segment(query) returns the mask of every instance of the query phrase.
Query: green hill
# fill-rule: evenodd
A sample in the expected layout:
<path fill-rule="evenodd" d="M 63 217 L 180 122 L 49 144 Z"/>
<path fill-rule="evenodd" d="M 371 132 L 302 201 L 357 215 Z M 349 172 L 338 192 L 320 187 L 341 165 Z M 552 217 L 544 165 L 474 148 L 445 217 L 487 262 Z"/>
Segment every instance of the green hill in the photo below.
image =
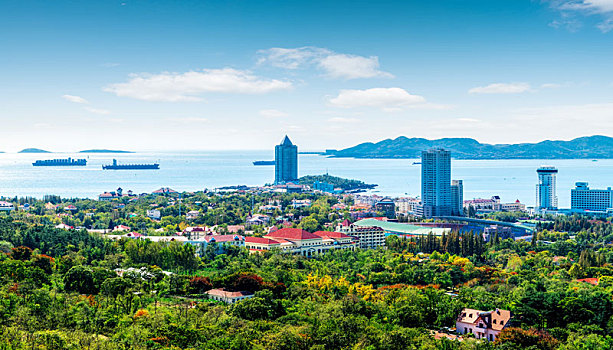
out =
<path fill-rule="evenodd" d="M 591 136 L 577 138 L 570 141 L 552 141 L 548 140 L 536 143 L 506 144 L 484 144 L 470 138 L 447 138 L 432 140 L 421 138 L 415 138 L 399 137 L 395 139 L 388 139 L 375 143 L 363 143 L 356 146 L 341 150 L 328 150 L 325 154 L 334 157 L 375 158 L 420 158 L 421 151 L 433 148 L 443 148 L 451 151 L 453 158 L 460 159 L 609 159 L 613 158 L 613 138 L 605 136 Z"/>

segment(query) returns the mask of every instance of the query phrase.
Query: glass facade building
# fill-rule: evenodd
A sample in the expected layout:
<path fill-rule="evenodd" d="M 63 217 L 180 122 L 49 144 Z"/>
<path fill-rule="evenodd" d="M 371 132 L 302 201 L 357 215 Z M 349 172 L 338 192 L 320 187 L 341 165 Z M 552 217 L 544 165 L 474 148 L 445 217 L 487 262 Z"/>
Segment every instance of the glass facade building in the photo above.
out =
<path fill-rule="evenodd" d="M 298 153 L 297 146 L 292 144 L 289 138 L 286 135 L 281 144 L 277 145 L 275 148 L 275 184 L 283 184 L 289 182 L 295 182 L 298 178 Z"/>
<path fill-rule="evenodd" d="M 449 151 L 442 149 L 430 149 L 432 150 L 422 151 L 421 158 L 421 195 L 424 217 L 450 216 L 453 211 L 453 205 L 451 185 L 451 155 Z"/>

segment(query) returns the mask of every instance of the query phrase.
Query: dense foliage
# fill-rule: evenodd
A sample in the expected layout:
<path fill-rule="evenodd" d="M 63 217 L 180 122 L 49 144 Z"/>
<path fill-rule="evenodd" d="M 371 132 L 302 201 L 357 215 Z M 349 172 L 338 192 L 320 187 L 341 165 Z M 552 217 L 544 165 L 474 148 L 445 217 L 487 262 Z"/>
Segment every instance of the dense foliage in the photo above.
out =
<path fill-rule="evenodd" d="M 330 184 L 334 186 L 334 188 L 339 188 L 345 191 L 362 190 L 371 189 L 376 187 L 378 185 L 371 184 L 367 184 L 359 180 L 347 179 L 326 174 L 320 175 L 310 175 L 304 176 L 299 179 L 299 183 L 302 184 L 312 186 L 316 182 L 321 182 Z"/>
<path fill-rule="evenodd" d="M 494 239 L 485 243 L 480 235 L 452 233 L 441 237 L 407 238 L 388 236 L 386 249 L 333 252 L 310 259 L 274 251 L 252 254 L 241 248 L 225 249 L 223 255 L 211 250 L 196 258 L 193 247 L 176 242 L 156 242 L 123 238 L 114 242 L 82 230 L 53 229 L 57 215 L 29 213 L 29 217 L 18 213 L 0 217 L 0 349 L 446 349 L 609 349 L 613 347 L 613 251 L 608 238 L 611 222 L 591 221 L 579 217 L 553 220 L 553 226 L 543 227 L 533 242 Z M 431 331 L 454 326 L 457 315 L 465 307 L 484 310 L 507 309 L 514 313 L 513 323 L 493 344 L 468 337 L 461 342 L 432 336 Z M 221 207 L 237 215 L 251 199 L 247 194 L 212 196 L 197 194 L 198 200 L 188 199 L 183 205 L 206 200 L 207 211 Z M 321 228 L 342 219 L 328 209 L 337 199 L 326 196 L 312 196 L 313 204 L 305 213 Z M 254 297 L 232 305 L 209 300 L 204 293 L 213 288 L 256 293 Z M 103 219 L 105 207 L 114 204 L 91 202 L 91 208 Z M 130 204 L 135 211 L 161 199 L 149 199 Z M 253 200 L 266 204 L 269 199 L 259 197 Z M 597 285 L 579 280 L 588 278 Z"/>

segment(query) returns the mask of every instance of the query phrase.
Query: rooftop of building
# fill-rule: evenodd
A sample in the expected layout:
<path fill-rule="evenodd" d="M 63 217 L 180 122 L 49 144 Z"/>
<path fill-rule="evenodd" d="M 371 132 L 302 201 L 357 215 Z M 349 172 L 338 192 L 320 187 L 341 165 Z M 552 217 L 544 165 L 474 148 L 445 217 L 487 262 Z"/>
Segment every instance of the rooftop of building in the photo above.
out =
<path fill-rule="evenodd" d="M 459 322 L 474 324 L 480 319 L 487 327 L 496 330 L 502 330 L 507 324 L 512 317 L 511 311 L 507 310 L 497 309 L 490 311 L 483 311 L 475 309 L 465 308 L 459 313 L 457 320 Z"/>
<path fill-rule="evenodd" d="M 278 238 L 294 240 L 320 239 L 321 237 L 318 236 L 305 230 L 294 228 L 283 228 L 281 229 L 270 233 L 265 237 L 274 239 Z"/>
<path fill-rule="evenodd" d="M 429 228 L 409 224 L 376 220 L 377 219 L 364 219 L 358 221 L 353 224 L 354 226 L 371 227 L 379 227 L 386 231 L 393 233 L 406 234 L 418 236 L 424 236 L 430 233 L 437 235 L 447 234 L 451 232 L 450 228 Z"/>
<path fill-rule="evenodd" d="M 243 291 L 239 291 L 233 292 L 227 291 L 223 289 L 212 289 L 207 292 L 208 295 L 226 298 L 235 298 L 247 296 L 252 296 L 253 294 L 254 293 Z"/>

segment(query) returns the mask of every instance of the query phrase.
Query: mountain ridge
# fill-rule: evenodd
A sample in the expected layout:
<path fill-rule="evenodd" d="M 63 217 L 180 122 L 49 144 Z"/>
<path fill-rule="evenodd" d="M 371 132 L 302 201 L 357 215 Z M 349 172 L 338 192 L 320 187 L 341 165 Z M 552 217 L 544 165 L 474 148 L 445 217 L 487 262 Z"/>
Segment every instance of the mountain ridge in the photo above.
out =
<path fill-rule="evenodd" d="M 601 135 L 579 137 L 569 141 L 555 140 L 546 140 L 535 143 L 501 144 L 491 144 L 481 143 L 471 138 L 445 138 L 430 140 L 423 138 L 409 138 L 405 136 L 401 136 L 394 139 L 386 139 L 375 143 L 367 142 L 351 147 L 340 150 L 328 150 L 325 155 L 333 157 L 348 158 L 420 158 L 421 151 L 433 148 L 443 148 L 451 151 L 453 158 L 460 159 L 603 159 L 613 159 L 613 137 Z"/>

